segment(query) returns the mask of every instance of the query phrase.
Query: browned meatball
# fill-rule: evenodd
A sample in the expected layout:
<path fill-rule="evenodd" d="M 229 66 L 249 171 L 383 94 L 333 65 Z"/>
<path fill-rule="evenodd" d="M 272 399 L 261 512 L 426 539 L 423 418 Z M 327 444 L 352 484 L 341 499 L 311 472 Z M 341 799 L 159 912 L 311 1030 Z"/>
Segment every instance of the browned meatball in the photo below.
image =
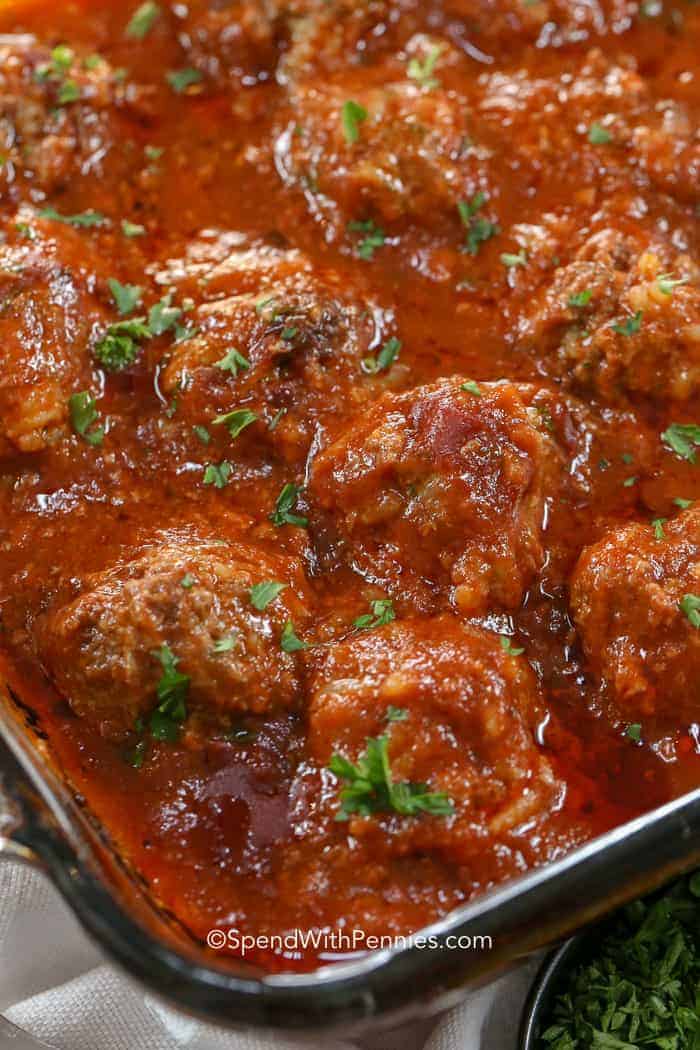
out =
<path fill-rule="evenodd" d="M 172 5 L 176 15 L 175 22 L 181 42 L 189 62 L 208 76 L 218 80 L 228 80 L 249 85 L 259 79 L 268 79 L 275 69 L 279 52 L 279 45 L 285 37 L 285 18 L 292 4 L 279 0 L 192 0 L 186 5 Z"/>
<path fill-rule="evenodd" d="M 300 684 L 296 654 L 283 651 L 280 641 L 288 619 L 300 630 L 307 616 L 303 576 L 296 560 L 271 555 L 251 545 L 183 542 L 150 548 L 137 560 L 87 578 L 77 599 L 49 615 L 40 631 L 39 644 L 50 677 L 78 715 L 95 722 L 106 735 L 131 730 L 137 718 L 149 714 L 157 705 L 156 690 L 164 669 L 156 656 L 166 645 L 177 661 L 177 671 L 190 677 L 187 704 L 205 719 L 225 721 L 227 716 L 239 712 L 259 713 L 291 707 L 298 699 Z M 286 585 L 262 610 L 253 605 L 251 587 L 271 580 Z"/>
<path fill-rule="evenodd" d="M 591 387 L 611 402 L 634 392 L 663 400 L 686 400 L 700 389 L 700 266 L 686 254 L 679 253 L 663 242 L 643 244 L 610 228 L 591 236 L 568 265 L 557 268 L 549 284 L 531 302 L 527 313 L 520 321 L 518 336 L 520 346 L 541 355 L 548 354 L 553 372 L 581 387 Z"/>
<path fill-rule="evenodd" d="M 383 225 L 406 219 L 422 222 L 447 213 L 458 223 L 457 202 L 472 199 L 482 187 L 484 163 L 471 144 L 473 133 L 469 108 L 459 97 L 439 87 L 427 92 L 406 76 L 404 63 L 397 79 L 377 86 L 347 84 L 299 87 L 293 97 L 293 119 L 279 136 L 276 146 L 277 169 L 287 184 L 303 190 L 315 218 L 322 220 L 334 237 L 342 235 L 350 222 L 371 220 Z M 359 107 L 349 125 L 346 109 L 348 103 Z"/>
<path fill-rule="evenodd" d="M 355 763 L 366 749 L 368 739 L 387 738 L 391 781 L 425 785 L 425 792 L 447 795 L 454 813 L 405 815 L 381 808 L 367 816 L 349 813 L 349 833 L 359 839 L 373 838 L 379 855 L 440 852 L 461 865 L 500 848 L 505 837 L 544 819 L 563 801 L 564 791 L 535 737 L 545 712 L 533 673 L 523 656 L 509 655 L 492 633 L 463 625 L 451 616 L 398 622 L 361 634 L 333 648 L 312 681 L 309 717 L 309 745 L 315 758 L 326 765 L 335 753 Z M 338 791 L 348 783 L 339 775 Z"/>
<path fill-rule="evenodd" d="M 98 387 L 92 369 L 90 349 L 111 319 L 95 294 L 101 262 L 87 247 L 84 236 L 61 223 L 39 220 L 30 208 L 20 212 L 0 248 L 0 452 L 0 457 L 15 452 L 36 452 L 67 433 L 70 394 Z"/>
<path fill-rule="evenodd" d="M 501 143 L 508 143 L 504 161 L 516 167 L 533 186 L 559 188 L 568 187 L 580 204 L 601 204 L 596 188 L 604 169 L 608 199 L 618 190 L 629 196 L 631 177 L 640 191 L 651 188 L 688 203 L 698 200 L 698 172 L 700 168 L 700 140 L 692 115 L 692 105 L 685 105 L 682 87 L 677 99 L 659 99 L 648 81 L 638 72 L 632 58 L 615 62 L 595 48 L 557 75 L 537 77 L 522 70 L 493 72 L 480 80 L 480 98 L 475 104 L 475 116 L 486 142 L 501 152 Z"/>
<path fill-rule="evenodd" d="M 224 425 L 211 425 L 212 421 L 234 410 L 246 410 L 257 418 L 236 441 L 236 449 L 272 449 L 281 459 L 298 465 L 304 462 L 317 425 L 358 408 L 381 393 L 388 383 L 401 381 L 400 362 L 388 373 L 372 374 L 364 365 L 389 338 L 389 319 L 375 303 L 347 297 L 341 276 L 333 271 L 315 271 L 303 254 L 256 243 L 235 248 L 221 262 L 209 261 L 205 302 L 201 288 L 190 286 L 191 276 L 206 263 L 183 264 L 188 275 L 177 284 L 186 296 L 191 291 L 199 304 L 187 317 L 197 328 L 196 336 L 174 347 L 162 376 L 162 389 L 178 402 L 178 419 L 192 426 L 207 426 L 213 441 L 219 440 L 225 449 L 230 443 Z M 178 274 L 175 262 L 168 273 Z"/>
<path fill-rule="evenodd" d="M 692 507 L 661 527 L 638 523 L 614 530 L 582 554 L 571 583 L 571 606 L 589 664 L 618 720 L 635 722 L 648 716 L 670 724 L 698 721 L 700 714 L 697 686 L 700 675 L 700 554 L 700 511 Z"/>
<path fill-rule="evenodd" d="M 18 179 L 25 177 L 48 194 L 63 189 L 80 176 L 93 181 L 103 174 L 106 164 L 115 161 L 121 169 L 130 155 L 130 126 L 127 119 L 148 120 L 148 102 L 145 89 L 123 82 L 106 61 L 79 56 L 63 44 L 52 50 L 33 42 L 31 37 L 18 36 L 17 43 L 0 45 L 0 149 L 5 161 L 0 170 L 0 179 L 12 184 Z"/>
<path fill-rule="evenodd" d="M 535 389 L 506 382 L 481 384 L 475 389 L 457 377 L 401 394 L 385 396 L 312 460 L 308 489 L 312 521 L 325 565 L 342 560 L 396 597 L 411 598 L 424 608 L 449 595 L 459 609 L 471 614 L 495 605 L 516 608 L 541 565 L 544 502 L 560 471 L 560 455 L 532 401 Z"/>

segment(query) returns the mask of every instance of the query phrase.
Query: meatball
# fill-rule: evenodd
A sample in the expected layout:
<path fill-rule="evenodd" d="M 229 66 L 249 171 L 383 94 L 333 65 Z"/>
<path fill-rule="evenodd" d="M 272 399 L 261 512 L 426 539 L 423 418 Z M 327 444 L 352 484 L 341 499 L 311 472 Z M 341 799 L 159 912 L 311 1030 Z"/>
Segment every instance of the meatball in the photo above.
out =
<path fill-rule="evenodd" d="M 179 10 L 176 25 L 180 41 L 191 64 L 213 79 L 249 84 L 261 79 L 269 79 L 276 67 L 280 45 L 285 35 L 285 17 L 294 4 L 276 0 L 193 0 Z"/>
<path fill-rule="evenodd" d="M 314 216 L 324 222 L 330 234 L 339 238 L 350 222 L 375 221 L 381 225 L 405 219 L 420 223 L 434 220 L 435 214 L 448 214 L 458 221 L 457 202 L 473 198 L 483 188 L 483 161 L 472 145 L 470 110 L 464 99 L 439 87 L 428 92 L 410 80 L 403 79 L 377 86 L 353 85 L 300 86 L 292 97 L 294 118 L 280 134 L 276 144 L 277 170 L 288 185 L 303 190 Z M 348 115 L 347 106 L 359 107 Z"/>
<path fill-rule="evenodd" d="M 0 248 L 0 445 L 0 457 L 18 452 L 38 452 L 67 433 L 69 395 L 95 386 L 89 348 L 108 323 L 109 311 L 101 305 L 95 291 L 100 265 L 81 234 L 60 223 L 40 220 L 29 209 L 20 213 Z"/>
<path fill-rule="evenodd" d="M 320 554 L 326 566 L 343 561 L 396 597 L 409 598 L 425 609 L 449 595 L 461 611 L 476 614 L 495 604 L 510 609 L 517 607 L 543 561 L 542 534 L 545 498 L 555 483 L 561 467 L 561 455 L 547 431 L 547 421 L 532 404 L 536 389 L 505 382 L 475 385 L 453 378 L 404 393 L 385 395 L 312 460 L 307 493 Z"/>
<path fill-rule="evenodd" d="M 649 717 L 670 724 L 700 720 L 700 702 L 695 695 L 700 672 L 700 621 L 695 607 L 700 604 L 700 511 L 692 507 L 661 527 L 638 523 L 614 530 L 582 553 L 571 582 L 571 606 L 590 670 L 597 679 L 617 721 L 636 721 Z"/>
<path fill-rule="evenodd" d="M 386 738 L 391 781 L 420 785 L 425 793 L 446 795 L 454 812 L 435 815 L 418 811 L 415 816 L 387 812 L 383 806 L 369 816 L 350 814 L 349 832 L 357 839 L 374 838 L 379 854 L 439 853 L 460 864 L 483 861 L 484 852 L 498 851 L 507 837 L 522 828 L 544 820 L 563 802 L 564 789 L 536 741 L 536 732 L 546 713 L 532 670 L 524 658 L 508 654 L 492 633 L 463 624 L 449 615 L 433 619 L 398 621 L 376 630 L 362 633 L 332 648 L 310 683 L 309 744 L 314 759 L 326 765 L 335 753 L 355 764 L 371 739 Z"/>
<path fill-rule="evenodd" d="M 561 75 L 537 77 L 520 70 L 513 72 L 497 71 L 481 79 L 473 120 L 478 122 L 484 143 L 502 155 L 504 142 L 508 145 L 504 161 L 515 168 L 533 189 L 569 190 L 577 202 L 596 204 L 602 168 L 605 172 L 605 196 L 609 197 L 618 189 L 629 196 L 631 178 L 639 190 L 659 190 L 685 203 L 697 201 L 700 164 L 700 141 L 690 107 L 682 99 L 659 99 L 630 59 L 614 63 L 598 49 L 592 49 Z"/>
<path fill-rule="evenodd" d="M 686 254 L 680 254 L 661 242 L 640 246 L 639 239 L 622 236 L 618 230 L 605 229 L 589 238 L 570 263 L 556 269 L 550 284 L 534 297 L 528 313 L 521 319 L 518 334 L 519 347 L 549 357 L 553 373 L 583 388 L 591 388 L 611 402 L 632 394 L 639 394 L 665 401 L 684 401 L 700 390 L 700 266 Z"/>
<path fill-rule="evenodd" d="M 301 630 L 308 615 L 302 571 L 294 559 L 271 555 L 252 545 L 184 541 L 153 547 L 131 562 L 86 578 L 78 598 L 48 615 L 39 633 L 39 647 L 49 676 L 78 716 L 94 721 L 107 736 L 133 730 L 136 719 L 150 713 L 157 705 L 157 686 L 164 671 L 157 657 L 165 645 L 177 662 L 177 672 L 189 676 L 188 706 L 205 720 L 224 722 L 237 713 L 263 713 L 291 707 L 298 699 L 300 687 L 297 653 L 283 651 L 280 642 L 287 620 Z M 272 580 L 285 587 L 264 606 L 252 602 L 251 587 Z"/>
<path fill-rule="evenodd" d="M 148 99 L 144 88 L 122 82 L 106 61 L 80 58 L 67 46 L 61 45 L 51 50 L 32 42 L 32 37 L 17 37 L 17 44 L 7 44 L 5 36 L 0 51 L 0 151 L 5 159 L 0 176 L 10 184 L 25 178 L 48 194 L 70 187 L 79 176 L 98 184 L 107 163 L 113 160 L 121 168 L 127 164 L 133 127 L 129 119 L 143 122 L 149 119 Z"/>
<path fill-rule="evenodd" d="M 285 462 L 302 465 L 318 423 L 359 408 L 402 374 L 398 366 L 389 374 L 373 374 L 366 364 L 388 339 L 389 318 L 375 303 L 350 299 L 343 291 L 343 278 L 333 271 L 316 272 L 302 254 L 293 250 L 275 250 L 260 244 L 235 250 L 207 277 L 207 300 L 202 301 L 202 289 L 193 289 L 200 303 L 188 316 L 197 329 L 196 336 L 175 346 L 161 377 L 164 393 L 177 398 L 178 418 L 193 426 L 209 425 L 212 420 L 234 410 L 248 410 L 257 420 L 237 440 L 237 448 L 271 449 Z M 211 435 L 229 443 L 222 426 L 212 426 Z"/>

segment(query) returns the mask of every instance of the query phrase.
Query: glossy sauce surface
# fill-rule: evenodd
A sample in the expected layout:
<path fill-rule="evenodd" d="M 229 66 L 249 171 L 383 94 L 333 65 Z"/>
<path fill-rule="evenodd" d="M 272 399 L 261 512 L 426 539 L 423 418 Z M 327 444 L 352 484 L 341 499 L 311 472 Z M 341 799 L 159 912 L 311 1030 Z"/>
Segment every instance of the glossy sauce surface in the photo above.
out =
<path fill-rule="evenodd" d="M 15 691 L 38 713 L 60 767 L 161 902 L 199 939 L 216 926 L 263 934 L 359 927 L 369 933 L 408 933 L 475 895 L 700 783 L 700 640 L 687 597 L 700 595 L 699 479 L 692 424 L 700 424 L 700 12 L 692 3 L 344 2 L 201 3 L 156 5 L 139 27 L 121 2 L 7 5 L 0 11 L 0 644 Z M 357 764 L 369 741 L 386 738 L 393 779 L 449 799 L 449 814 L 380 805 L 338 821 L 344 777 L 328 769 L 333 753 Z M 186 714 L 168 740 L 152 732 L 165 646 L 186 679 Z M 148 319 L 124 368 L 107 367 L 103 338 L 134 316 Z M 313 968 L 319 955 L 260 951 L 254 960 L 271 970 Z M 83 426 L 69 398 L 90 392 L 96 416 Z M 259 610 L 251 588 L 272 580 L 286 586 Z"/>

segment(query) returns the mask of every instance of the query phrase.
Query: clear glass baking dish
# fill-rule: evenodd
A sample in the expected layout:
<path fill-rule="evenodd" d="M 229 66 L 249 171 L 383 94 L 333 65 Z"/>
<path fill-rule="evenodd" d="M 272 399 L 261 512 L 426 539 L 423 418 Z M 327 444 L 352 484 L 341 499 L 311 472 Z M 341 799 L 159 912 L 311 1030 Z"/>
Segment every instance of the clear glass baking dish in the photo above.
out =
<path fill-rule="evenodd" d="M 143 985 L 176 1007 L 218 1025 L 309 1032 L 324 1029 L 351 1031 L 399 1024 L 453 1005 L 469 986 L 485 981 L 520 958 L 590 923 L 621 903 L 656 886 L 677 873 L 700 864 L 700 790 L 694 791 L 589 843 L 566 856 L 486 894 L 422 932 L 434 938 L 436 947 L 426 950 L 411 945 L 380 951 L 305 974 L 267 975 L 234 960 L 225 965 L 205 946 L 196 942 L 148 894 L 146 886 L 117 853 L 82 798 L 74 797 L 55 766 L 35 713 L 4 682 L 0 681 L 0 858 L 18 860 L 41 870 L 55 885 L 82 925 L 109 957 Z M 462 950 L 457 939 L 464 938 L 492 940 L 492 948 Z"/>

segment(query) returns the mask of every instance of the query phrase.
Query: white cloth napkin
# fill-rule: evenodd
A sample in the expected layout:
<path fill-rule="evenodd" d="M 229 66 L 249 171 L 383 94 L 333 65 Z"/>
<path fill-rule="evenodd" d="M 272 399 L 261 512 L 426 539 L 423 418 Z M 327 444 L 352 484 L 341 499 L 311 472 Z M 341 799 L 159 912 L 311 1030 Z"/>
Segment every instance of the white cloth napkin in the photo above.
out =
<path fill-rule="evenodd" d="M 425 1050 L 515 1050 L 517 1028 L 524 998 L 537 965 L 535 960 L 468 997 L 464 1004 L 439 1018 L 401 1030 L 359 1040 L 266 1038 L 257 1034 L 224 1032 L 181 1016 L 148 995 L 103 960 L 98 948 L 91 944 L 52 887 L 37 874 L 18 865 L 4 863 L 0 865 L 0 1013 L 23 1031 L 59 1050 L 245 1050 Z M 22 1041 L 0 1035 L 0 1050 L 25 1050 Z"/>

